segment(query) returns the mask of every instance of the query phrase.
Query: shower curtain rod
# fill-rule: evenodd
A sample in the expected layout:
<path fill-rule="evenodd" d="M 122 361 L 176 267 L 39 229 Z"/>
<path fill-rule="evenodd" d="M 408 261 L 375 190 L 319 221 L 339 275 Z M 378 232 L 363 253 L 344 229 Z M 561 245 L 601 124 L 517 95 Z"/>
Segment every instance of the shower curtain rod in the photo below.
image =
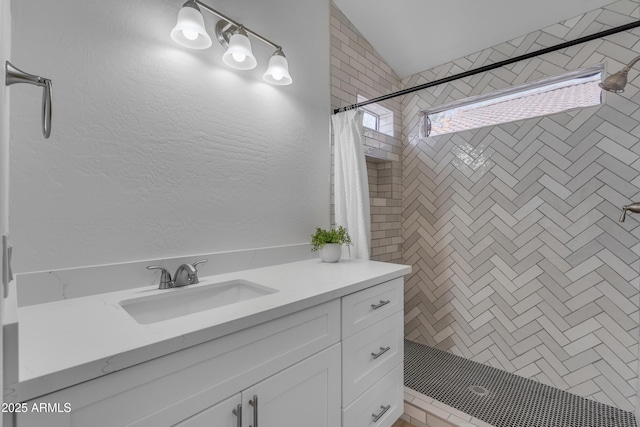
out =
<path fill-rule="evenodd" d="M 441 84 L 453 81 L 480 73 L 488 71 L 523 60 L 528 59 L 548 53 L 607 36 L 632 29 L 640 26 L 640 20 L 616 27 L 570 41 L 529 53 L 464 72 L 413 87 L 405 89 L 385 95 L 362 102 L 353 104 L 349 106 L 334 109 L 333 114 L 364 106 L 411 93 Z"/>

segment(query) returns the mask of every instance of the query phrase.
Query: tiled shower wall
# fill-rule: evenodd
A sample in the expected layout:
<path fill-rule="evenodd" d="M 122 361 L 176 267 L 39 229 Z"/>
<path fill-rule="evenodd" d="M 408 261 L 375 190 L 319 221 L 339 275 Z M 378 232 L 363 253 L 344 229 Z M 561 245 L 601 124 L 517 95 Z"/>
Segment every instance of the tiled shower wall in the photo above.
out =
<path fill-rule="evenodd" d="M 380 104 L 393 113 L 394 119 L 391 135 L 371 130 L 365 130 L 365 141 L 370 192 L 372 241 L 371 242 L 372 259 L 380 261 L 401 262 L 401 199 L 402 195 L 401 150 L 401 104 L 399 99 L 393 99 Z M 331 2 L 331 97 L 332 109 L 357 103 L 359 95 L 369 99 L 399 90 L 401 81 L 397 76 L 339 9 Z M 333 213 L 333 181 L 332 188 L 331 224 L 335 223 Z"/>
<path fill-rule="evenodd" d="M 419 140 L 417 126 L 419 109 L 605 62 L 608 72 L 615 72 L 640 53 L 640 29 L 624 32 L 408 95 L 403 101 L 403 261 L 413 266 L 413 274 L 406 279 L 406 337 L 625 410 L 633 410 L 636 393 L 636 369 L 638 350 L 638 268 L 640 215 L 628 216 L 625 223 L 618 222 L 621 206 L 640 199 L 640 78 L 634 69 L 624 94 L 606 93 L 604 105 L 513 123 Z M 402 80 L 406 88 L 560 43 L 639 19 L 638 2 L 625 0 Z"/>

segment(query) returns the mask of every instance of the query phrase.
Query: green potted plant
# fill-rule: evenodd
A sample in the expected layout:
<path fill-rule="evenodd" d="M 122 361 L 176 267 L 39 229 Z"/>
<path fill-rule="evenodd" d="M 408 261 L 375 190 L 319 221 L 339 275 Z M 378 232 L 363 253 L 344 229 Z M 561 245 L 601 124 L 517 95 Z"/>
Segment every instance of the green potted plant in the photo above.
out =
<path fill-rule="evenodd" d="M 336 262 L 340 259 L 342 247 L 345 244 L 351 244 L 351 239 L 347 231 L 343 226 L 339 226 L 337 229 L 325 230 L 318 227 L 312 237 L 311 243 L 313 252 L 318 251 L 320 252 L 320 257 L 323 262 Z"/>

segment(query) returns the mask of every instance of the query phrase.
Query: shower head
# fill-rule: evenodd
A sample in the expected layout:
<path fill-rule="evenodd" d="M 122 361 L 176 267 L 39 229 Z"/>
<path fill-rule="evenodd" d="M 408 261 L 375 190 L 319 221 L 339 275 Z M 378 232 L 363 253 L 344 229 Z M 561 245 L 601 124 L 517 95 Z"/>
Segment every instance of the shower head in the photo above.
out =
<path fill-rule="evenodd" d="M 624 92 L 624 88 L 627 82 L 627 75 L 630 68 L 626 67 L 624 69 L 615 73 L 611 75 L 602 82 L 598 84 L 601 88 L 607 91 L 616 93 L 620 93 Z"/>
<path fill-rule="evenodd" d="M 626 66 L 621 70 L 613 74 L 608 77 L 601 83 L 599 85 L 601 88 L 607 91 L 616 93 L 620 93 L 624 92 L 624 88 L 627 83 L 627 75 L 633 65 L 640 60 L 640 55 L 634 59 Z"/>

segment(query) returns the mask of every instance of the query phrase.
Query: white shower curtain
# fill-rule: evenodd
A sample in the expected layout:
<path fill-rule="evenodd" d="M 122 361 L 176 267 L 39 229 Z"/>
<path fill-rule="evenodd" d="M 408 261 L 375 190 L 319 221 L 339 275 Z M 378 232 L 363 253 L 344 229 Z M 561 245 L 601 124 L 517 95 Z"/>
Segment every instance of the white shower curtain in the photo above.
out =
<path fill-rule="evenodd" d="M 370 259 L 370 207 L 368 178 L 364 151 L 363 120 L 363 110 L 349 110 L 332 116 L 332 121 L 334 132 L 334 148 L 335 152 L 334 165 L 334 188 L 335 220 L 336 226 L 342 226 L 346 228 L 352 240 L 353 245 L 350 250 L 350 257 L 360 259 Z"/>

